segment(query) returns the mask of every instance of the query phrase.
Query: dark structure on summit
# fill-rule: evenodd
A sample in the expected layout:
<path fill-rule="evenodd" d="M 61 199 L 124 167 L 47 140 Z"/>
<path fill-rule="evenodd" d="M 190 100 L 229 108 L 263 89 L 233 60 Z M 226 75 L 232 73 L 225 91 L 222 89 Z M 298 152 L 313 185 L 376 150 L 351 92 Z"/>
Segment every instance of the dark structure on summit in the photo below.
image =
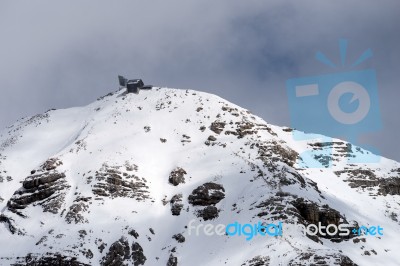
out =
<path fill-rule="evenodd" d="M 135 79 L 129 80 L 122 76 L 118 76 L 119 81 L 119 85 L 123 88 L 126 88 L 128 93 L 134 93 L 138 94 L 140 91 L 141 90 L 148 90 L 152 89 L 153 86 L 151 85 L 144 85 L 143 81 L 140 79 Z"/>

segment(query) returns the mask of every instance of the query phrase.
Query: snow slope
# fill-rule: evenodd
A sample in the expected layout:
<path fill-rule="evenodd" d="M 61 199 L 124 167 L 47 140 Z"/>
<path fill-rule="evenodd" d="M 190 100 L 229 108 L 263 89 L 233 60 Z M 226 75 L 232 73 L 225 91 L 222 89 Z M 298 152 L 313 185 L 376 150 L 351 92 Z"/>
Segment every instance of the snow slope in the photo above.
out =
<path fill-rule="evenodd" d="M 271 125 L 244 109 L 214 95 L 196 91 L 161 88 L 128 95 L 123 90 L 112 93 L 85 107 L 49 111 L 43 114 L 21 120 L 0 132 L 0 265 L 251 265 L 368 265 L 399 265 L 400 255 L 396 250 L 399 245 L 400 225 L 397 217 L 400 207 L 400 163 L 383 158 L 377 163 L 354 163 L 348 161 L 374 155 L 343 141 L 334 139 L 330 142 L 321 142 L 312 135 L 308 141 L 299 142 L 292 138 L 293 130 Z M 248 242 L 241 236 L 194 234 L 187 225 L 193 220 L 192 225 L 205 224 L 255 223 L 259 222 L 292 224 L 296 222 L 307 225 L 319 222 L 330 224 L 349 223 L 360 226 L 381 225 L 384 236 L 361 235 L 348 237 L 306 237 L 299 230 L 288 232 L 284 230 L 282 236 L 255 237 Z M 308 150 L 313 150 L 312 161 L 322 163 L 320 168 L 309 167 L 312 162 L 301 157 Z M 323 156 L 327 150 L 334 151 L 330 167 L 326 167 L 328 158 Z"/>

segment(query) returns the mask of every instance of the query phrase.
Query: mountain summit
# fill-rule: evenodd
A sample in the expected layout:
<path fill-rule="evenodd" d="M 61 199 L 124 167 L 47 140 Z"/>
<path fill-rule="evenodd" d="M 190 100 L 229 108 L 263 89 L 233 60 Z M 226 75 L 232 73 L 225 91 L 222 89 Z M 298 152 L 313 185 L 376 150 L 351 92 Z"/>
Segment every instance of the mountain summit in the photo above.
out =
<path fill-rule="evenodd" d="M 111 93 L 84 107 L 48 111 L 42 114 L 21 120 L 0 132 L 0 265 L 325 265 L 396 265 L 400 260 L 400 254 L 395 250 L 400 246 L 399 229 L 400 164 L 385 158 L 374 164 L 349 163 L 349 158 L 356 159 L 369 152 L 336 138 L 329 142 L 321 142 L 317 140 L 293 141 L 293 129 L 271 125 L 248 111 L 214 95 L 196 91 L 159 88 L 134 94 L 119 91 Z M 215 234 L 218 225 L 234 225 L 236 231 L 242 224 L 259 225 L 281 225 L 284 231 L 274 236 L 258 234 L 247 240 L 245 235 Z M 348 223 L 353 233 L 341 235 L 339 231 L 304 234 L 300 227 L 318 226 L 335 228 Z M 321 168 L 310 168 L 310 160 L 302 160 L 301 154 L 311 150 Z M 333 151 L 331 157 L 323 156 L 328 148 Z M 286 226 L 297 225 L 297 230 L 285 230 Z"/>

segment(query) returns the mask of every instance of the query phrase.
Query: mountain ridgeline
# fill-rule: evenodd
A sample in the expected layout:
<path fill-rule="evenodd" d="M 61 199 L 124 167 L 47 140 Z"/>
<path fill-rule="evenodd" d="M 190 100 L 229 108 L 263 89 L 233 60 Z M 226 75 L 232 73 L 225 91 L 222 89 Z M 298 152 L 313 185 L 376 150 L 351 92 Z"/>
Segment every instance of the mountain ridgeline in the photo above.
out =
<path fill-rule="evenodd" d="M 345 141 L 334 139 L 327 143 L 314 138 L 302 141 L 293 140 L 293 129 L 271 125 L 248 111 L 217 96 L 198 91 L 159 88 L 129 95 L 122 90 L 109 94 L 86 106 L 60 110 L 51 110 L 43 114 L 21 119 L 0 132 L 0 265 L 277 265 L 396 265 L 400 260 L 399 247 L 400 173 L 400 163 L 384 158 L 374 164 L 350 163 L 349 158 L 356 159 L 370 153 Z M 236 222 L 244 224 L 274 223 L 327 226 L 331 225 L 350 224 L 356 231 L 362 226 L 381 226 L 384 235 L 352 234 L 347 235 L 319 233 L 305 236 L 301 230 L 285 232 L 278 236 L 256 236 L 249 241 L 238 235 L 206 235 L 203 230 L 194 230 L 189 224 L 230 224 Z M 312 150 L 313 159 L 322 166 L 314 169 L 301 155 Z M 332 151 L 332 157 L 323 156 L 328 149 Z"/>

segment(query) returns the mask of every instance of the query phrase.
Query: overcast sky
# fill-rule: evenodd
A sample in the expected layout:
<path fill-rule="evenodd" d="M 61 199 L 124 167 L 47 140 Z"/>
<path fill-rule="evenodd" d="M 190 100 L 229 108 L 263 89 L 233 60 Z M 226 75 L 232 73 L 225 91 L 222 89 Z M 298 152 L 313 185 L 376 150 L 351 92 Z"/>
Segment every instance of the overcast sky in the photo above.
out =
<path fill-rule="evenodd" d="M 131 78 L 142 78 L 146 83 L 175 88 L 187 88 L 214 93 L 250 110 L 270 123 L 290 127 L 290 120 L 285 81 L 290 78 L 332 73 L 332 69 L 316 61 L 314 56 L 317 51 L 322 51 L 334 61 L 339 62 L 338 40 L 344 38 L 349 41 L 348 60 L 353 62 L 366 48 L 372 48 L 374 57 L 356 69 L 374 68 L 377 73 L 380 107 L 383 125 L 382 131 L 360 136 L 360 142 L 377 147 L 384 156 L 400 161 L 399 143 L 398 139 L 400 106 L 399 102 L 400 60 L 400 4 L 399 0 L 317 1 L 238 1 L 234 0 L 218 1 L 203 0 L 199 1 L 135 1 L 131 0 L 121 1 L 90 0 L 82 1 L 0 1 L 0 127 L 3 128 L 21 117 L 42 113 L 51 108 L 64 108 L 89 104 L 100 96 L 117 89 L 117 74 L 123 74 Z"/>

